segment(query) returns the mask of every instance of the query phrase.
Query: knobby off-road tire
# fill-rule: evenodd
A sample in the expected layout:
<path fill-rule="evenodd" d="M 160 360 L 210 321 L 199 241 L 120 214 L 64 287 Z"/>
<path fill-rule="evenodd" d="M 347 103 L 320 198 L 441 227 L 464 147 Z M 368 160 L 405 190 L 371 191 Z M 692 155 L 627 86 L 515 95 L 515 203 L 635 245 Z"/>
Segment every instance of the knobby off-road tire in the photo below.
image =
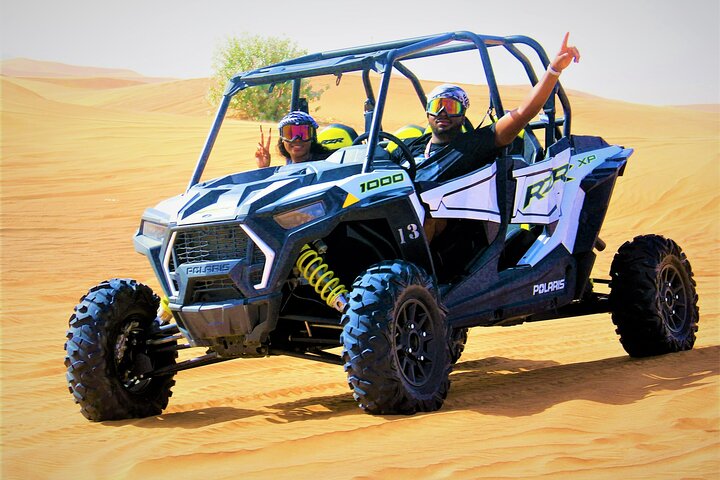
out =
<path fill-rule="evenodd" d="M 465 348 L 468 338 L 468 328 L 458 328 L 452 330 L 451 335 L 451 344 L 450 346 L 451 362 L 453 365 L 458 362 Z"/>
<path fill-rule="evenodd" d="M 145 417 L 160 414 L 167 405 L 174 383 L 174 374 L 147 378 L 144 374 L 159 368 L 174 365 L 177 357 L 174 340 L 155 346 L 146 344 L 161 321 L 156 318 L 159 300 L 149 287 L 128 279 L 113 279 L 96 286 L 83 296 L 70 319 L 65 347 L 68 387 L 83 415 L 90 420 L 98 421 Z"/>
<path fill-rule="evenodd" d="M 349 385 L 361 409 L 373 414 L 411 414 L 421 411 L 434 411 L 441 407 L 449 389 L 449 375 L 451 371 L 451 340 L 445 321 L 445 313 L 439 302 L 436 288 L 431 278 L 420 268 L 403 260 L 383 262 L 369 269 L 356 280 L 348 297 L 349 303 L 343 318 L 344 329 L 341 338 L 344 359 Z"/>
<path fill-rule="evenodd" d="M 692 349 L 695 341 L 699 314 L 695 284 L 690 263 L 681 249 L 674 241 L 657 235 L 645 235 L 637 237 L 621 246 L 614 258 L 611 266 L 610 301 L 613 322 L 617 328 L 621 344 L 631 357 L 643 357 Z"/>

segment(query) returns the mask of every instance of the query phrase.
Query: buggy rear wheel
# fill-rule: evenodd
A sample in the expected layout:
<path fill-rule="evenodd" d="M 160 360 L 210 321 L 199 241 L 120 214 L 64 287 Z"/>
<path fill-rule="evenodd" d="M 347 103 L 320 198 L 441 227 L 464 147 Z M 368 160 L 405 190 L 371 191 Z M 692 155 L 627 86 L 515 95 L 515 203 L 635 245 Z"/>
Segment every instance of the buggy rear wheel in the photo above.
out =
<path fill-rule="evenodd" d="M 634 357 L 642 357 L 692 349 L 695 341 L 699 314 L 693 273 L 689 262 L 679 246 L 673 241 L 657 235 L 644 235 L 622 245 L 615 256 L 611 266 L 610 301 L 613 322 L 617 328 L 621 343 L 628 354 Z"/>
<path fill-rule="evenodd" d="M 451 345 L 450 349 L 451 353 L 451 361 L 453 365 L 458 362 L 465 348 L 468 338 L 468 328 L 456 328 L 452 329 L 451 336 Z"/>

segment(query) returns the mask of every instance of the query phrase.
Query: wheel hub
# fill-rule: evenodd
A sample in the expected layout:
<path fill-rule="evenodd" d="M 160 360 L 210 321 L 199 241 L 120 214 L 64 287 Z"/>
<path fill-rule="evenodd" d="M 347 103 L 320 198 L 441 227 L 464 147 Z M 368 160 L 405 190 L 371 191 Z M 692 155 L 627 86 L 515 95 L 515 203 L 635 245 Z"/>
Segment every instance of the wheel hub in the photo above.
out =
<path fill-rule="evenodd" d="M 414 299 L 406 302 L 400 307 L 397 317 L 395 345 L 398 364 L 405 379 L 410 383 L 416 386 L 423 385 L 429 377 L 433 368 L 432 355 L 432 325 L 427 308 L 420 302 Z"/>
<path fill-rule="evenodd" d="M 661 272 L 662 289 L 660 293 L 661 296 L 662 310 L 667 327 L 674 332 L 678 332 L 682 331 L 687 320 L 687 296 L 683 279 L 679 271 L 673 265 L 666 265 Z"/>
<path fill-rule="evenodd" d="M 664 299 L 666 307 L 670 309 L 674 309 L 674 305 L 676 300 L 678 297 L 674 293 L 672 289 L 672 285 L 670 284 L 666 284 L 665 288 Z"/>
<path fill-rule="evenodd" d="M 153 367 L 149 364 L 150 360 L 145 353 L 137 350 L 139 342 L 139 338 L 142 332 L 137 321 L 132 321 L 127 323 L 116 339 L 114 353 L 115 351 L 115 366 L 119 377 L 125 388 L 131 391 L 139 391 L 143 389 L 150 380 L 143 377 L 141 372 L 150 371 Z"/>

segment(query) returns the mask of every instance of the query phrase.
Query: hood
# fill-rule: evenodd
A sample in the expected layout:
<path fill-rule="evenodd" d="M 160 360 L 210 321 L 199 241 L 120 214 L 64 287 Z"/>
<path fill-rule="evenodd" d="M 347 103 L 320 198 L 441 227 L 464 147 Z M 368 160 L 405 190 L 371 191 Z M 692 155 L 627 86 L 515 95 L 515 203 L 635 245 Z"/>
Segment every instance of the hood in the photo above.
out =
<path fill-rule="evenodd" d="M 154 208 L 148 210 L 145 214 L 164 222 L 185 225 L 240 219 L 258 210 L 273 204 L 284 204 L 332 188 L 338 180 L 352 176 L 360 172 L 362 166 L 358 164 L 346 165 L 320 161 L 259 169 L 218 178 L 194 186 L 187 192 L 161 202 Z"/>

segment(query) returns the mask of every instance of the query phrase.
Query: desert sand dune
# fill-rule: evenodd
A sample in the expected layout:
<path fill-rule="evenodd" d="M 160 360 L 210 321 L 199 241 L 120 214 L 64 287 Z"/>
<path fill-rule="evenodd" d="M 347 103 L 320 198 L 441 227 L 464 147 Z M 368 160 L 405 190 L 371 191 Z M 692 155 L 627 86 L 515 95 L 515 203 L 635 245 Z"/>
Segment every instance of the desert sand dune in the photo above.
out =
<path fill-rule="evenodd" d="M 124 79 L 133 79 L 145 83 L 163 81 L 167 81 L 167 78 L 147 77 L 128 69 L 123 69 L 99 67 L 71 65 L 57 62 L 43 61 L 25 58 L 15 58 L 2 61 L 0 68 L 3 75 L 18 77 L 44 77 L 52 80 L 74 78 L 111 78 L 117 81 Z"/>
<path fill-rule="evenodd" d="M 74 306 L 88 288 L 109 277 L 132 277 L 160 291 L 145 258 L 134 252 L 132 239 L 144 209 L 185 189 L 215 110 L 204 102 L 207 79 L 147 83 L 138 78 L 94 70 L 83 75 L 53 65 L 48 79 L 27 68 L 17 79 L 3 66 L 2 89 L 1 250 L 2 479 L 259 478 L 397 479 L 558 478 L 720 479 L 720 169 L 720 119 L 716 109 L 647 106 L 611 101 L 571 91 L 575 133 L 600 135 L 610 142 L 636 149 L 620 179 L 601 236 L 609 246 L 599 256 L 593 276 L 606 278 L 612 256 L 622 242 L 645 232 L 674 237 L 691 259 L 700 298 L 700 329 L 694 351 L 639 360 L 629 358 L 618 342 L 609 315 L 595 315 L 513 327 L 471 330 L 468 345 L 452 376 L 453 385 L 442 411 L 411 416 L 369 416 L 358 410 L 340 367 L 285 357 L 237 360 L 178 373 L 168 409 L 159 417 L 92 424 L 81 415 L 66 388 L 63 346 L 67 322 Z M 253 154 L 259 133 L 257 123 L 229 119 L 224 127 L 205 177 L 254 167 Z M 324 124 L 341 122 L 359 126 L 363 107 L 331 86 L 315 116 Z M 424 121 L 421 106 L 408 94 L 388 114 L 386 130 Z M 483 115 L 483 87 L 469 86 L 476 124 Z M 508 105 L 516 103 L 526 90 L 507 86 Z M 358 79 L 346 76 L 341 85 L 350 87 Z"/>

